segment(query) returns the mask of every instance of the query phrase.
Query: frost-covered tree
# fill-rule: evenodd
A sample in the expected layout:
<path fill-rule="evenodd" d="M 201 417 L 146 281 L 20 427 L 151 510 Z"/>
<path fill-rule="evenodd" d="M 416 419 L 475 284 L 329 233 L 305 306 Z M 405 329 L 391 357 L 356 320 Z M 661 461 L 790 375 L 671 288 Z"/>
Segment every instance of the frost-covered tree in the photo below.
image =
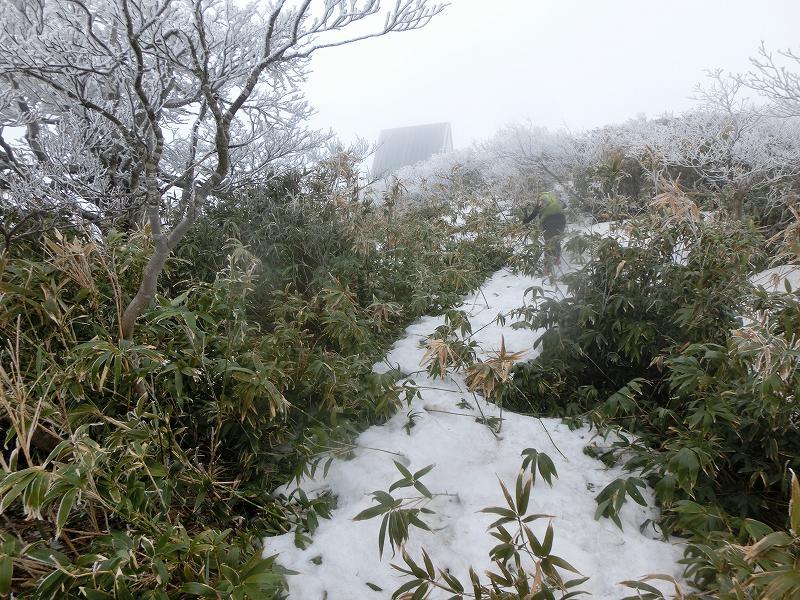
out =
<path fill-rule="evenodd" d="M 263 180 L 320 145 L 323 138 L 303 125 L 310 110 L 300 90 L 312 55 L 319 50 L 393 32 L 415 29 L 427 24 L 444 7 L 425 0 L 396 0 L 387 8 L 378 0 L 271 0 L 243 6 L 232 0 L 8 0 L 0 4 L 0 126 L 22 128 L 23 136 L 0 136 L 0 193 L 7 211 L 25 208 L 25 214 L 61 212 L 65 217 L 101 223 L 122 214 L 146 216 L 154 247 L 143 273 L 140 288 L 125 310 L 121 325 L 123 338 L 132 338 L 136 320 L 154 296 L 158 278 L 170 254 L 191 227 L 207 199 Z"/>
<path fill-rule="evenodd" d="M 700 107 L 677 118 L 664 119 L 651 123 L 649 139 L 640 137 L 639 153 L 645 150 L 654 158 L 653 165 L 660 161 L 667 167 L 689 170 L 706 190 L 723 199 L 732 210 L 737 219 L 742 217 L 744 201 L 749 193 L 780 183 L 800 173 L 800 129 L 796 120 L 779 119 L 772 117 L 743 97 L 741 81 L 723 76 L 720 72 L 714 72 L 709 86 L 699 89 Z"/>
<path fill-rule="evenodd" d="M 788 117 L 800 117 L 800 55 L 790 49 L 780 51 L 776 54 L 768 50 L 762 42 L 757 56 L 751 59 L 753 70 L 744 76 L 740 76 L 738 80 L 772 102 L 775 115 Z"/>
<path fill-rule="evenodd" d="M 402 209 L 419 204 L 424 201 L 437 200 L 443 195 L 452 197 L 459 194 L 458 188 L 464 185 L 475 187 L 483 178 L 486 173 L 484 163 L 473 147 L 468 147 L 434 155 L 427 160 L 400 168 L 389 178 L 384 178 L 375 182 L 371 187 L 373 192 L 380 198 L 386 199 L 393 196 L 402 202 L 397 206 Z"/>
<path fill-rule="evenodd" d="M 679 178 L 729 208 L 737 218 L 742 218 L 745 199 L 750 193 L 774 190 L 791 181 L 800 173 L 800 120 L 793 118 L 783 119 L 775 117 L 767 108 L 745 97 L 742 80 L 724 76 L 720 71 L 710 73 L 710 84 L 698 88 L 698 107 L 681 115 L 665 115 L 656 119 L 637 119 L 604 130 L 612 145 L 622 149 L 626 155 L 636 158 L 648 174 L 655 192 L 659 192 L 659 180 Z"/>
<path fill-rule="evenodd" d="M 600 150 L 596 144 L 596 138 L 582 134 L 574 134 L 565 130 L 552 130 L 527 123 L 520 123 L 507 126 L 502 129 L 490 140 L 481 147 L 489 163 L 495 165 L 494 170 L 532 176 L 550 187 L 558 187 L 578 201 L 584 201 L 574 186 L 574 179 L 577 174 L 585 171 L 600 160 Z M 502 170 L 497 165 L 502 165 Z"/>

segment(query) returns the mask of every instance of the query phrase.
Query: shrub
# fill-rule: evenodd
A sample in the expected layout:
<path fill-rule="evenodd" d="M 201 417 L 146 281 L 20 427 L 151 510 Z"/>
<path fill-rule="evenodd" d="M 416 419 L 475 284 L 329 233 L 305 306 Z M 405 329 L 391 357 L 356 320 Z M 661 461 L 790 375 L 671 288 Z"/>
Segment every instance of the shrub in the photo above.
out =
<path fill-rule="evenodd" d="M 562 301 L 544 301 L 540 308 L 519 311 L 531 329 L 550 328 L 541 338 L 542 354 L 536 360 L 516 366 L 502 401 L 508 407 L 527 412 L 589 421 L 601 430 L 617 430 L 622 436 L 603 452 L 605 460 L 619 460 L 653 486 L 662 511 L 663 533 L 682 535 L 692 540 L 687 553 L 687 574 L 693 582 L 724 597 L 749 577 L 718 556 L 722 549 L 760 540 L 767 531 L 786 529 L 786 467 L 800 468 L 800 442 L 795 398 L 800 385 L 796 332 L 800 330 L 800 296 L 795 292 L 772 296 L 752 291 L 747 275 L 764 265 L 764 241 L 746 225 L 727 221 L 703 221 L 689 211 L 680 218 L 653 214 L 629 223 L 626 239 L 595 238 L 592 258 L 569 279 L 570 296 Z M 598 495 L 599 515 L 615 517 L 609 500 L 616 492 L 607 488 Z M 797 547 L 790 544 L 784 550 L 797 557 Z M 631 491 L 630 480 L 621 489 Z"/>
<path fill-rule="evenodd" d="M 284 572 L 271 560 L 261 558 L 260 537 L 296 528 L 298 543 L 305 543 L 333 499 L 274 496 L 276 487 L 350 450 L 357 430 L 388 418 L 414 389 L 397 385 L 397 373 L 377 374 L 371 369 L 400 327 L 421 313 L 447 309 L 506 258 L 499 232 L 476 233 L 475 216 L 457 222 L 453 210 L 433 220 L 415 212 L 398 216 L 351 199 L 343 202 L 338 182 L 309 175 L 234 199 L 222 200 L 199 219 L 199 226 L 165 269 L 161 293 L 140 318 L 135 342 L 120 340 L 119 314 L 135 291 L 151 240 L 147 230 L 128 235 L 113 232 L 102 238 L 47 235 L 27 258 L 3 256 L 0 281 L 0 417 L 5 427 L 0 480 L 0 511 L 6 519 L 0 547 L 0 592 L 39 598 L 181 598 L 185 597 L 266 598 L 282 596 Z"/>

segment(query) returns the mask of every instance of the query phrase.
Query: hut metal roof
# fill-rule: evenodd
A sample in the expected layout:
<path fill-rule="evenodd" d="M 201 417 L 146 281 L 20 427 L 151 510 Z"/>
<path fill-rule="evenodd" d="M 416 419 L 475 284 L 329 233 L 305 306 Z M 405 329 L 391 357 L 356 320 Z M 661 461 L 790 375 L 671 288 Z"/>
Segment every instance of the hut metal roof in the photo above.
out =
<path fill-rule="evenodd" d="M 387 175 L 405 166 L 409 166 L 428 159 L 433 155 L 452 150 L 452 132 L 450 123 L 436 123 L 423 125 L 388 129 L 381 131 L 375 156 L 373 162 L 372 174 L 376 177 Z"/>

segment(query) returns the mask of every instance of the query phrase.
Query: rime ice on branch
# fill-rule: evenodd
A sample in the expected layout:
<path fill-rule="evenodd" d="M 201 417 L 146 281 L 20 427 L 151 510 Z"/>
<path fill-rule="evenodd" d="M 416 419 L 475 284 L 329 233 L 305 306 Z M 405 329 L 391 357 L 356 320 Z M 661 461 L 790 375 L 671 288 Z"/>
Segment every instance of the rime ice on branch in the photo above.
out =
<path fill-rule="evenodd" d="M 100 225 L 145 214 L 153 241 L 153 253 L 145 268 L 139 290 L 126 309 L 120 327 L 124 338 L 132 337 L 136 320 L 155 294 L 157 281 L 166 261 L 209 198 L 230 192 L 234 188 L 258 183 L 301 161 L 325 139 L 304 125 L 311 111 L 300 89 L 308 68 L 308 59 L 318 50 L 426 25 L 444 6 L 424 0 L 398 0 L 387 7 L 378 0 L 275 0 L 242 7 L 230 0 L 14 0 L 0 4 L 0 126 L 24 128 L 24 140 L 0 136 L 0 186 L 4 201 L 25 219 L 55 214 Z"/>

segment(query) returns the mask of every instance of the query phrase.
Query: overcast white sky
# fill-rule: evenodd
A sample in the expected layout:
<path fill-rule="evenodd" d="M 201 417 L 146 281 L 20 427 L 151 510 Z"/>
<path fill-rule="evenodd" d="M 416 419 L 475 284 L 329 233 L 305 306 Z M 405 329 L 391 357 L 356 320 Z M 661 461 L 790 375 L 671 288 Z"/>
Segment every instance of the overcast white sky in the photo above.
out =
<path fill-rule="evenodd" d="M 621 121 L 641 113 L 652 116 L 668 111 L 678 112 L 690 107 L 693 87 L 703 79 L 705 70 L 717 67 L 736 72 L 746 70 L 762 39 L 771 48 L 800 47 L 800 0 L 450 0 L 451 5 L 424 30 L 397 34 L 323 52 L 314 57 L 306 94 L 318 111 L 314 124 L 335 130 L 346 142 L 359 136 L 375 142 L 380 129 L 441 121 L 451 121 L 456 148 L 487 137 L 506 123 L 530 118 L 533 124 L 578 129 Z"/>

